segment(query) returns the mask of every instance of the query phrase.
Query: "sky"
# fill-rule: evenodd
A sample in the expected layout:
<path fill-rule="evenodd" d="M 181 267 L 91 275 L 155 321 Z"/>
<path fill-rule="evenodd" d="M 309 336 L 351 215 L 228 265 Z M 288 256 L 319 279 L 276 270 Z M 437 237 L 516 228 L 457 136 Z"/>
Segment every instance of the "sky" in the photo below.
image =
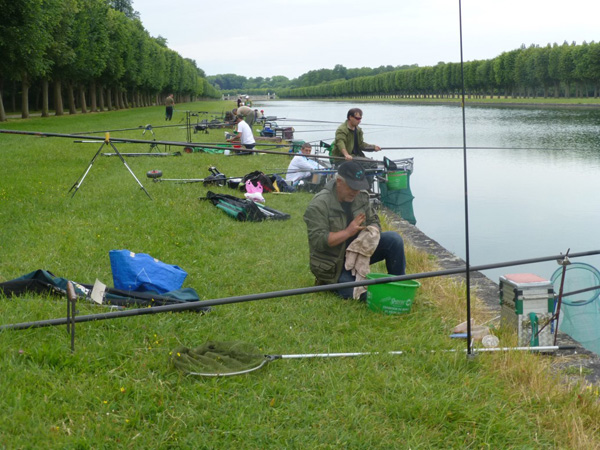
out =
<path fill-rule="evenodd" d="M 185 58 L 193 59 L 207 75 L 232 73 L 250 78 L 282 75 L 292 79 L 311 70 L 332 69 L 337 63 L 349 68 L 410 65 L 433 66 L 440 62 L 461 62 L 459 0 L 255 0 L 208 1 L 204 0 L 132 0 L 133 8 L 140 13 L 140 18 L 146 30 L 154 37 L 161 36 L 167 40 L 167 45 Z M 540 45 L 600 41 L 600 0 L 462 0 L 462 36 L 464 61 L 493 58 L 506 51 L 533 44 Z"/>

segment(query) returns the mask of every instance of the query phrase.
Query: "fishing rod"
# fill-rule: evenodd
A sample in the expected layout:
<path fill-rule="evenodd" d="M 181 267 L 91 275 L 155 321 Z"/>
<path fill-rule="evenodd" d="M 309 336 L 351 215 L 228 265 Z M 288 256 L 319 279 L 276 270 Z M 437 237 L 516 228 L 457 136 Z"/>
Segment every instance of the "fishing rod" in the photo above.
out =
<path fill-rule="evenodd" d="M 156 306 L 113 312 L 86 315 L 74 317 L 74 322 L 80 323 L 94 321 L 153 314 L 187 311 L 209 306 L 213 306 L 284 297 L 331 291 L 340 289 L 402 281 L 461 274 L 465 272 L 466 267 L 462 266 L 457 268 L 403 275 L 391 275 L 381 278 L 369 280 L 369 279 L 358 281 L 283 290 L 257 294 L 251 294 L 222 298 Z M 471 272 L 557 260 L 565 255 L 557 255 L 512 261 L 475 266 L 471 266 L 467 269 Z M 0 326 L 0 331 L 11 330 L 20 330 L 63 325 L 67 324 L 67 319 L 63 318 L 4 325 Z M 600 255 L 600 249 L 585 252 L 573 253 L 568 256 L 571 258 Z"/>
<path fill-rule="evenodd" d="M 447 149 L 452 150 L 463 150 L 464 146 L 407 146 L 403 147 L 381 147 L 381 150 L 443 150 Z M 503 147 L 481 146 L 467 146 L 467 149 L 499 150 L 505 149 L 510 150 L 564 150 L 558 148 L 536 147 Z"/>
<path fill-rule="evenodd" d="M 111 136 L 110 141 L 117 143 L 137 143 L 146 144 L 151 143 L 159 145 L 167 145 L 187 147 L 202 147 L 212 149 L 221 150 L 242 151 L 246 153 L 258 153 L 271 154 L 283 156 L 293 156 L 288 152 L 281 152 L 259 149 L 252 149 L 231 147 L 209 146 L 202 143 L 195 143 L 176 141 L 169 141 L 155 140 L 151 141 L 139 139 L 125 138 L 112 138 Z M 72 134 L 51 133 L 45 132 L 0 129 L 0 133 L 35 136 L 42 137 L 81 138 L 88 140 L 105 141 L 105 137 L 95 136 L 84 136 Z M 325 155 L 311 155 L 303 155 L 308 158 L 319 159 L 328 159 L 332 160 L 345 161 L 345 157 L 340 157 Z M 355 157 L 354 160 L 360 162 L 360 161 L 381 163 L 382 162 L 366 158 L 361 158 Z"/>
<path fill-rule="evenodd" d="M 256 142 L 256 146 L 263 146 L 270 147 L 283 148 L 292 146 L 294 144 L 288 143 L 270 144 L 266 143 L 262 143 Z M 196 143 L 188 144 L 189 147 L 196 146 L 201 147 L 205 145 L 208 146 L 215 146 L 222 145 L 225 143 L 213 142 L 209 142 L 205 143 Z"/>
<path fill-rule="evenodd" d="M 316 123 L 339 124 L 341 123 L 338 121 L 328 121 L 318 120 L 302 119 L 284 118 L 280 118 L 276 120 L 283 121 L 293 121 L 297 122 Z M 404 126 L 400 125 L 382 124 L 374 124 L 362 123 L 361 126 L 379 126 L 383 127 L 402 128 L 411 128 L 424 129 L 424 127 Z"/>
<path fill-rule="evenodd" d="M 95 131 L 77 132 L 72 134 L 79 135 L 91 134 L 111 132 L 131 131 L 142 130 L 147 131 L 151 131 L 152 129 L 161 128 L 178 127 L 182 127 L 182 124 L 162 125 L 156 126 L 148 125 L 129 128 L 116 129 L 108 130 L 99 130 Z"/>
<path fill-rule="evenodd" d="M 205 178 L 174 179 L 166 178 L 162 178 L 162 171 L 158 170 L 154 170 L 147 172 L 146 176 L 154 181 L 152 182 L 158 182 L 169 181 L 183 184 L 205 182 L 213 182 L 217 184 L 232 180 L 239 180 L 243 179 L 243 176 L 234 176 L 228 177 L 221 173 L 214 174 Z M 321 169 L 304 170 L 300 169 L 289 171 L 285 169 L 281 169 L 281 171 L 264 174 L 268 177 L 278 175 L 301 173 L 305 173 L 327 175 L 337 173 L 337 170 L 325 167 Z M 380 173 L 382 169 L 365 169 L 365 172 L 370 173 Z M 223 177 L 219 177 L 219 175 L 223 175 Z"/>
<path fill-rule="evenodd" d="M 462 90 L 461 94 L 462 130 L 463 146 L 462 150 L 463 160 L 463 175 L 464 197 L 465 236 L 465 260 L 466 266 L 465 270 L 466 284 L 466 304 L 467 326 L 467 352 L 468 356 L 472 356 L 472 349 L 470 344 L 472 335 L 471 324 L 471 294 L 470 277 L 471 273 L 470 268 L 469 208 L 468 197 L 467 141 L 466 132 L 465 95 L 465 83 L 464 70 L 463 47 L 462 20 L 462 1 L 458 0 L 459 26 L 460 65 L 461 71 L 461 84 Z"/>

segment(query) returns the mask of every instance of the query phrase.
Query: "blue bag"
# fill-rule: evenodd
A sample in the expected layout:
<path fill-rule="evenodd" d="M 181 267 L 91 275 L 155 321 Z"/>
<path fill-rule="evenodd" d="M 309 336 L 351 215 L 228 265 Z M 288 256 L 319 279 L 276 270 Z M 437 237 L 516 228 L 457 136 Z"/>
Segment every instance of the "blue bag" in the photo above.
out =
<path fill-rule="evenodd" d="M 160 294 L 180 289 L 187 275 L 186 271 L 175 265 L 169 265 L 147 254 L 141 253 L 135 253 L 128 250 L 110 250 L 109 254 L 113 276 L 114 287 L 121 290 L 146 292 L 144 291 L 153 291 Z"/>

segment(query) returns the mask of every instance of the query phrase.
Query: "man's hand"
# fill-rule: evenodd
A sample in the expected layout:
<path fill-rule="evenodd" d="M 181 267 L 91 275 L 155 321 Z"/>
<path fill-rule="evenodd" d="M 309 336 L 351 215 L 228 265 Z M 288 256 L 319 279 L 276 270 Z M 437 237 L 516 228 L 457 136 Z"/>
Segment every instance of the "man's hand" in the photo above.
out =
<path fill-rule="evenodd" d="M 347 153 L 347 154 L 344 155 L 345 160 L 349 161 L 353 160 L 353 156 Z"/>
<path fill-rule="evenodd" d="M 366 215 L 364 213 L 360 213 L 360 214 L 356 216 L 352 222 L 348 225 L 347 229 L 350 234 L 350 236 L 354 236 L 355 235 L 366 228 L 366 227 L 362 225 L 366 219 Z"/>
<path fill-rule="evenodd" d="M 328 239 L 327 243 L 331 248 L 340 244 L 361 231 L 367 227 L 362 225 L 366 219 L 366 216 L 363 212 L 354 218 L 352 222 L 348 225 L 346 229 L 336 232 L 329 232 Z"/>

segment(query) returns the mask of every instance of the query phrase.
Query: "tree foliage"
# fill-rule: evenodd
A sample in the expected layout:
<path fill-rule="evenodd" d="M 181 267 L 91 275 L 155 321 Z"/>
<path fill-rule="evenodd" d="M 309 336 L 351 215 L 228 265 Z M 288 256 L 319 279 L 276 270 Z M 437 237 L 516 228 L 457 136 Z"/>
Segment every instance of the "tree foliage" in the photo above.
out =
<path fill-rule="evenodd" d="M 144 28 L 129 0 L 12 0 L 3 2 L 0 25 L 0 121 L 7 120 L 2 100 L 9 95 L 3 89 L 9 82 L 13 88 L 11 93 L 13 100 L 17 92 L 15 82 L 20 83 L 22 117 L 27 117 L 30 104 L 41 99 L 47 105 L 48 83 L 53 83 L 55 87 L 54 107 L 57 114 L 62 114 L 62 95 L 68 95 L 70 113 L 86 112 L 86 97 L 91 97 L 94 111 L 97 96 L 101 107 L 105 104 L 114 108 L 148 105 L 159 102 L 169 93 L 173 93 L 179 102 L 191 100 L 201 96 L 217 98 L 219 94 L 215 88 L 204 81 L 205 74 L 193 60 L 184 58 L 166 46 L 166 40 L 161 37 L 153 38 Z M 38 94 L 32 103 L 28 95 L 30 87 Z"/>
<path fill-rule="evenodd" d="M 584 43 L 580 45 L 565 42 L 561 45 L 548 45 L 544 47 L 534 45 L 504 52 L 491 60 L 477 60 L 464 63 L 464 79 L 466 93 L 471 96 L 552 97 L 584 97 L 600 95 L 600 43 Z M 338 65 L 331 69 L 323 69 L 308 72 L 293 80 L 283 89 L 276 89 L 277 96 L 292 98 L 361 96 L 366 95 L 388 95 L 414 97 L 450 97 L 459 95 L 462 89 L 461 74 L 461 64 L 440 62 L 435 66 L 422 67 L 408 66 L 399 67 L 383 66 L 377 69 L 346 69 Z"/>

